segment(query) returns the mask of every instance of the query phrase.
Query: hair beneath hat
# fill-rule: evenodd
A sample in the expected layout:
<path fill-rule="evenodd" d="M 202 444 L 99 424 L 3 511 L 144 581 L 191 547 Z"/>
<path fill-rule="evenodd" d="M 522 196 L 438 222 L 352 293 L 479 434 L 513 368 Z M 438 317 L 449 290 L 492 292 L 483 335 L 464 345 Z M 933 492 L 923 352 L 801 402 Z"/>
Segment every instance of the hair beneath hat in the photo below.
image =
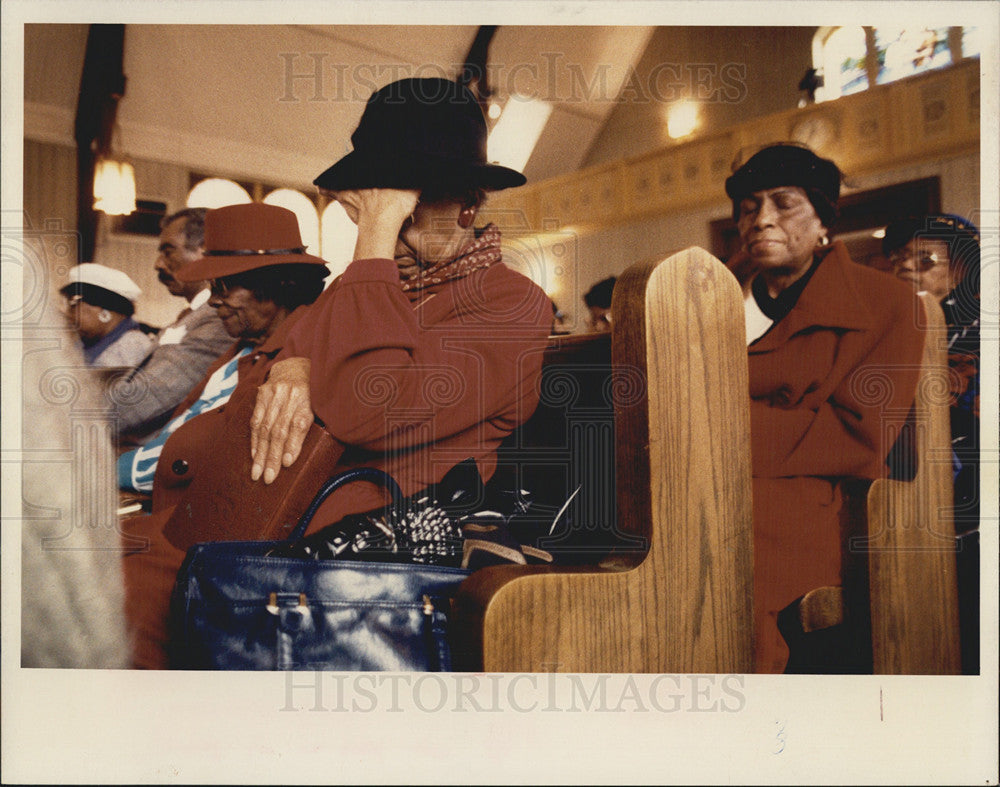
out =
<path fill-rule="evenodd" d="M 318 298 L 324 288 L 324 280 L 330 272 L 324 265 L 307 263 L 283 263 L 285 264 L 266 266 L 221 278 L 229 287 L 240 286 L 250 291 L 258 301 L 269 301 L 280 307 L 292 311 L 300 306 L 311 304 Z"/>
<path fill-rule="evenodd" d="M 464 208 L 480 207 L 486 202 L 488 192 L 485 188 L 463 184 L 446 184 L 442 183 L 422 189 L 420 193 L 420 201 L 429 203 L 448 202 L 460 203 Z"/>
<path fill-rule="evenodd" d="M 766 147 L 756 153 L 733 173 L 725 182 L 726 193 L 732 201 L 734 222 L 739 220 L 741 201 L 756 192 L 784 186 L 795 186 L 803 189 L 824 226 L 830 227 L 838 217 L 837 204 L 839 197 L 842 174 L 834 162 L 820 157 L 803 144 L 782 143 Z"/>
<path fill-rule="evenodd" d="M 611 305 L 613 290 L 616 283 L 616 277 L 612 276 L 600 281 L 591 287 L 584 295 L 585 304 L 588 308 L 595 307 L 609 309 Z"/>
<path fill-rule="evenodd" d="M 165 217 L 160 223 L 161 230 L 180 218 L 185 220 L 183 230 L 185 237 L 185 247 L 192 251 L 201 248 L 204 243 L 204 222 L 208 208 L 197 207 L 193 208 L 187 208 Z"/>
<path fill-rule="evenodd" d="M 119 294 L 100 286 L 81 282 L 73 282 L 63 287 L 60 291 L 65 297 L 69 298 L 79 295 L 84 302 L 95 307 L 109 310 L 129 317 L 133 315 L 135 310 L 134 304 L 126 298 Z"/>
<path fill-rule="evenodd" d="M 836 201 L 832 201 L 827 194 L 818 188 L 810 187 L 806 187 L 805 190 L 807 196 L 821 222 L 825 227 L 830 228 L 836 221 L 839 217 L 839 209 Z"/>

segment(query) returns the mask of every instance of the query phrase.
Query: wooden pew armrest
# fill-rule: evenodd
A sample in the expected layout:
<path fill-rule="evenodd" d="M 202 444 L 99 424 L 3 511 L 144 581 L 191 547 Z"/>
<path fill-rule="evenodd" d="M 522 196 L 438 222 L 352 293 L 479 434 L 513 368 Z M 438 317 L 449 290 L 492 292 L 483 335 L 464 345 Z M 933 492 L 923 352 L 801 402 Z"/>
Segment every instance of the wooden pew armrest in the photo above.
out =
<path fill-rule="evenodd" d="M 452 602 L 450 634 L 454 669 L 461 671 L 481 671 L 483 667 L 483 628 L 492 603 L 503 593 L 515 584 L 530 577 L 568 575 L 578 576 L 617 573 L 627 569 L 626 564 L 607 566 L 502 565 L 485 567 L 474 572 L 462 582 Z M 516 625 L 516 621 L 510 621 L 511 626 Z"/>

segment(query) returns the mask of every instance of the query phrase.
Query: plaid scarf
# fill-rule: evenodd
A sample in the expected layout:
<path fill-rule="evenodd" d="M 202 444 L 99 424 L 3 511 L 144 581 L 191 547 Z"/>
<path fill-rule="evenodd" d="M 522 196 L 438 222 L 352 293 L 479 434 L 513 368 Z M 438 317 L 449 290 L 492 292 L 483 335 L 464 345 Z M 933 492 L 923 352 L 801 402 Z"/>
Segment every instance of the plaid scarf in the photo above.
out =
<path fill-rule="evenodd" d="M 402 281 L 402 289 L 410 294 L 456 279 L 462 278 L 479 269 L 488 267 L 500 261 L 502 256 L 500 244 L 501 236 L 498 227 L 491 223 L 486 226 L 471 243 L 462 249 L 457 257 L 437 263 Z"/>

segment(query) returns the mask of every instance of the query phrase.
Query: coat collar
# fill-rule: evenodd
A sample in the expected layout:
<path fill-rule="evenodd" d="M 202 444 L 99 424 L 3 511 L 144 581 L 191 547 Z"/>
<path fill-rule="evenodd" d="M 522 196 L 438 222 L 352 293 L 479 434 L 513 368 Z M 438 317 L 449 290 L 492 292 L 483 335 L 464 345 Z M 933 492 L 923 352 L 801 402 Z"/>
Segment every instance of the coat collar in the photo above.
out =
<path fill-rule="evenodd" d="M 866 293 L 861 290 L 852 269 L 856 264 L 850 258 L 843 243 L 836 240 L 825 255 L 791 312 L 776 324 L 762 337 L 748 347 L 750 352 L 761 352 L 775 349 L 801 330 L 812 327 L 836 328 L 850 330 L 864 330 L 874 325 L 873 316 L 867 308 L 869 301 Z"/>
<path fill-rule="evenodd" d="M 192 312 L 207 304 L 211 296 L 210 289 L 207 287 L 198 292 L 191 300 L 188 307 Z"/>
<path fill-rule="evenodd" d="M 121 338 L 128 331 L 139 329 L 138 323 L 131 317 L 127 317 L 107 334 L 94 344 L 90 345 L 84 345 L 83 350 L 85 358 L 88 364 L 93 364 L 102 353 Z"/>
<path fill-rule="evenodd" d="M 297 322 L 308 310 L 309 306 L 299 306 L 286 317 L 265 342 L 251 351 L 250 358 L 256 358 L 264 354 L 273 359 L 283 348 L 287 340 L 289 332 Z M 241 342 L 240 347 L 245 345 Z"/>

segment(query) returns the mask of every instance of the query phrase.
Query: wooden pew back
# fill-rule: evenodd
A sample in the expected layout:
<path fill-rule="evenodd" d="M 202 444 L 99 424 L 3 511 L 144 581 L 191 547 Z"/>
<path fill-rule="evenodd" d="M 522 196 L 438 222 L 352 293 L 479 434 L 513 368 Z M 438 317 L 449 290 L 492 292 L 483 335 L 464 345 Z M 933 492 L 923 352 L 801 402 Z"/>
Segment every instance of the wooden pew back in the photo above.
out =
<path fill-rule="evenodd" d="M 615 490 L 615 403 L 622 408 L 637 404 L 646 383 L 639 369 L 611 368 L 611 333 L 553 336 L 544 352 L 539 389 L 539 404 L 532 417 L 506 439 L 498 451 L 498 465 L 494 481 L 502 489 L 524 489 L 531 495 L 528 511 L 511 524 L 522 543 L 530 543 L 551 553 L 556 563 L 564 565 L 595 564 L 614 549 L 646 552 L 647 542 L 623 533 L 617 524 Z"/>
<path fill-rule="evenodd" d="M 868 556 L 873 665 L 875 674 L 957 674 L 960 670 L 957 587 L 953 515 L 952 465 L 946 330 L 942 309 L 930 296 L 923 296 L 926 337 L 915 405 L 917 468 L 913 481 L 876 480 L 867 496 L 868 536 L 852 548 Z"/>
<path fill-rule="evenodd" d="M 645 555 L 627 552 L 612 557 L 596 568 L 502 567 L 480 570 L 464 583 L 456 603 L 456 629 L 469 633 L 473 643 L 465 652 L 481 655 L 481 659 L 461 666 L 489 671 L 645 672 L 747 672 L 752 665 L 752 541 L 748 386 L 741 292 L 734 278 L 719 262 L 701 249 L 688 249 L 659 262 L 635 265 L 618 278 L 613 305 L 615 320 L 612 354 L 615 369 L 638 370 L 645 386 L 615 392 L 616 420 L 618 525 L 621 531 L 643 537 L 650 547 Z"/>

